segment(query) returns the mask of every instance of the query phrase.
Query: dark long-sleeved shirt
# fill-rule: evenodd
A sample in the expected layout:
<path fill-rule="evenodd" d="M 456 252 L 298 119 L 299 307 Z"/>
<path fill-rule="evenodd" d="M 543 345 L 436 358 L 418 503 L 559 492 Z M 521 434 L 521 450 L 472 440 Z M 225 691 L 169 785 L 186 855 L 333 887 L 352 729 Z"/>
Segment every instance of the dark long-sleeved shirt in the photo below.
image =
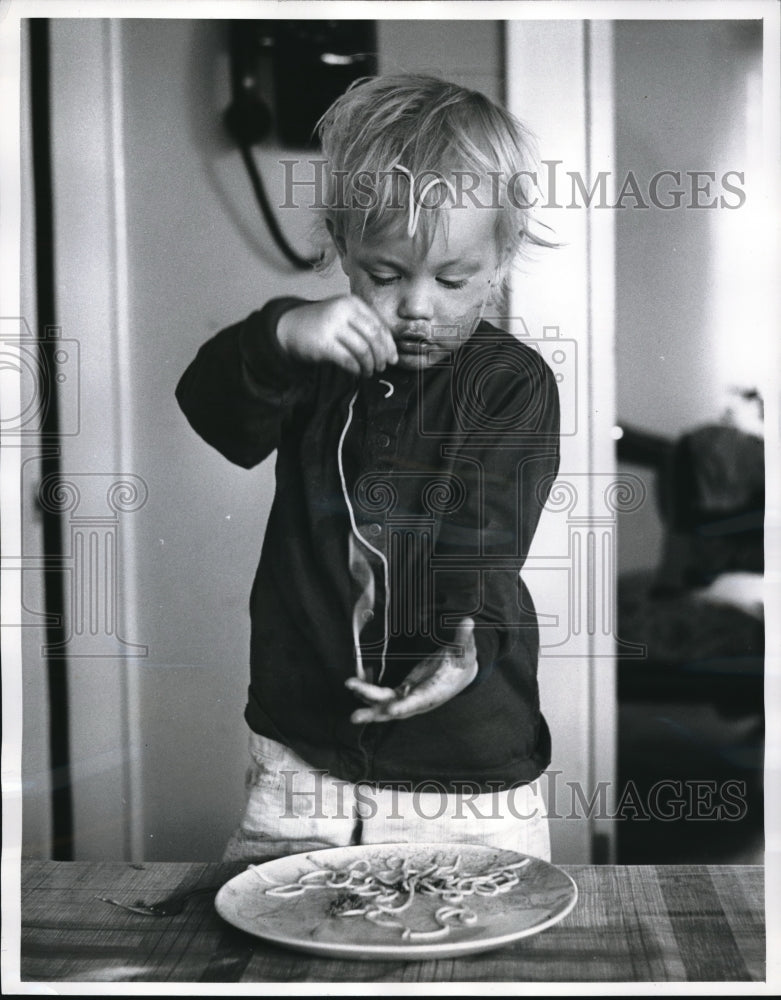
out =
<path fill-rule="evenodd" d="M 245 716 L 252 730 L 287 744 L 312 765 L 347 780 L 455 789 L 465 781 L 486 791 L 534 780 L 550 761 L 550 737 L 539 707 L 537 680 L 538 628 L 531 597 L 519 574 L 559 464 L 559 403 L 552 372 L 535 349 L 484 322 L 458 350 L 421 372 L 392 368 L 370 379 L 359 379 L 331 364 L 307 365 L 291 361 L 280 349 L 275 334 L 278 317 L 301 300 L 280 298 L 206 342 L 180 381 L 176 397 L 193 428 L 232 462 L 252 468 L 276 449 L 276 489 L 251 598 L 251 679 Z M 456 626 L 465 615 L 474 618 L 479 675 L 467 689 L 438 708 L 410 719 L 356 726 L 349 717 L 359 703 L 343 682 L 356 673 L 384 685 L 397 686 L 416 663 L 438 649 L 452 647 Z"/>

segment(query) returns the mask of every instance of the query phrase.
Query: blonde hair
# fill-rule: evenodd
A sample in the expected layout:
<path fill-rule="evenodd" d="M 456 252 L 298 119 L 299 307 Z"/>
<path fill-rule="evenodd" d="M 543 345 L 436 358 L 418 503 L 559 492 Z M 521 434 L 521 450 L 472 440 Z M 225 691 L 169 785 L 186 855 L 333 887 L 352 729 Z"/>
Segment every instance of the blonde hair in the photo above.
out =
<path fill-rule="evenodd" d="M 442 195 L 457 195 L 497 211 L 497 246 L 505 271 L 513 259 L 531 246 L 556 246 L 538 234 L 531 214 L 537 158 L 534 137 L 521 122 L 481 93 L 429 75 L 385 75 L 359 80 L 331 105 L 317 126 L 327 164 L 328 196 L 320 218 L 319 239 L 325 267 L 350 235 L 376 235 L 409 216 L 411 236 L 419 222 L 424 239 L 431 240 L 437 224 L 447 224 Z M 369 179 L 375 178 L 374 188 L 367 195 Z M 423 191 L 414 190 L 417 178 Z M 435 179 L 424 185 L 424 176 Z"/>

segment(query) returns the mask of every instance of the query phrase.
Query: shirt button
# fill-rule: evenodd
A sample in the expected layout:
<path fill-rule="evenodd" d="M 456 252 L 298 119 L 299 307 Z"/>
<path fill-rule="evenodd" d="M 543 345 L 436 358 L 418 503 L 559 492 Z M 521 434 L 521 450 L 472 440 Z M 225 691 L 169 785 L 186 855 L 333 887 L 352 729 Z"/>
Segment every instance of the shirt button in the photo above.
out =
<path fill-rule="evenodd" d="M 390 437 L 386 434 L 380 434 L 377 439 L 378 443 L 381 448 L 386 448 L 390 446 L 391 441 Z"/>
<path fill-rule="evenodd" d="M 372 621 L 374 617 L 374 613 L 371 609 L 367 609 L 362 612 L 362 617 L 363 621 L 368 623 Z"/>
<path fill-rule="evenodd" d="M 374 523 L 369 526 L 369 531 L 371 535 L 376 536 L 380 535 L 382 531 L 382 527 L 379 523 Z"/>

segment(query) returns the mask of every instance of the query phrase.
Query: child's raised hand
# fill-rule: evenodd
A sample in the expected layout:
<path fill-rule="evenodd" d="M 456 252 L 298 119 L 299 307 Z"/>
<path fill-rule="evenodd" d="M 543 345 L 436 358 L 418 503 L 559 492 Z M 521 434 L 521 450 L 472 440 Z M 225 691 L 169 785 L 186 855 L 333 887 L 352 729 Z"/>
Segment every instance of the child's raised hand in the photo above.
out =
<path fill-rule="evenodd" d="M 454 641 L 463 647 L 463 654 L 457 656 L 448 651 L 440 651 L 426 658 L 410 671 L 402 685 L 395 689 L 374 685 L 354 677 L 344 682 L 348 688 L 368 703 L 371 707 L 357 709 L 351 716 L 351 722 L 358 724 L 398 720 L 425 713 L 447 702 L 470 684 L 475 678 L 478 668 L 473 630 L 475 625 L 471 618 L 464 618 L 459 625 Z"/>
<path fill-rule="evenodd" d="M 303 304 L 284 313 L 277 324 L 277 338 L 282 350 L 292 358 L 306 362 L 332 362 L 355 375 L 369 377 L 384 370 L 386 365 L 398 362 L 396 346 L 390 330 L 373 309 L 355 295 L 344 295 L 322 301 Z"/>

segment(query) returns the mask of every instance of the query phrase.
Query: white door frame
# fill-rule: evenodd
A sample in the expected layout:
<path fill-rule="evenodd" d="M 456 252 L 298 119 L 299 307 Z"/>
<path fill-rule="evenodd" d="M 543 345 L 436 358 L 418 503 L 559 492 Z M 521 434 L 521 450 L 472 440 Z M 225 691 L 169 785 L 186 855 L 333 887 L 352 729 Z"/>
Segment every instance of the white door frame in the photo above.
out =
<path fill-rule="evenodd" d="M 612 211 L 605 206 L 600 192 L 590 203 L 571 175 L 576 174 L 590 192 L 592 177 L 604 170 L 609 202 L 614 160 L 612 23 L 605 21 L 512 21 L 505 26 L 507 106 L 537 135 L 541 160 L 538 218 L 554 228 L 562 248 L 539 253 L 511 283 L 509 316 L 522 319 L 520 333 L 542 341 L 542 350 L 559 377 L 562 406 L 562 457 L 559 479 L 542 519 L 525 572 L 541 621 L 540 679 L 542 706 L 552 732 L 553 758 L 547 786 L 554 860 L 565 862 L 611 861 L 615 852 L 614 824 L 610 819 L 615 781 L 616 693 L 614 622 L 616 499 L 614 445 L 614 230 Z"/>
<path fill-rule="evenodd" d="M 144 484 L 132 474 L 132 399 L 124 173 L 121 19 L 95 20 L 54 19 L 50 26 L 52 152 L 57 316 L 63 337 L 79 341 L 79 432 L 62 438 L 61 479 L 77 502 L 62 509 L 64 541 L 73 565 L 66 579 L 66 630 L 72 638 L 67 644 L 75 859 L 111 857 L 143 859 L 143 823 L 139 704 L 139 670 L 127 657 L 144 653 L 121 639 L 136 618 L 137 592 L 132 518 L 124 514 L 144 499 Z"/>

